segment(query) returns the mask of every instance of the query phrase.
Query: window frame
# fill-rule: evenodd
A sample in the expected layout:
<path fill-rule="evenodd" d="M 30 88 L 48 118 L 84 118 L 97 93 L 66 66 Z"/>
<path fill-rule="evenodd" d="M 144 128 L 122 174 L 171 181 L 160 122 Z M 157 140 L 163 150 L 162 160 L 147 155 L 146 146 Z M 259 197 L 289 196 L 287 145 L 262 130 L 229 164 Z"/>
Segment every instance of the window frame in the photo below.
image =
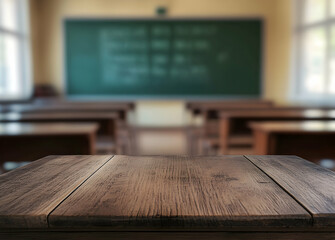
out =
<path fill-rule="evenodd" d="M 303 70 L 303 60 L 304 54 L 303 50 L 304 42 L 303 34 L 307 33 L 309 30 L 314 29 L 320 28 L 325 29 L 326 39 L 325 69 L 325 88 L 330 87 L 330 75 L 331 45 L 331 28 L 335 26 L 335 14 L 332 18 L 331 13 L 331 0 L 326 0 L 326 16 L 325 20 L 317 21 L 313 23 L 305 23 L 303 22 L 305 6 L 306 0 L 294 0 L 293 3 L 293 12 L 295 17 L 293 27 L 293 56 L 292 54 L 293 61 L 292 65 L 293 65 L 291 78 L 292 82 L 290 94 L 290 100 L 298 102 L 306 102 L 319 104 L 326 105 L 335 105 L 335 94 L 325 93 L 316 94 L 307 93 L 304 89 L 303 85 L 304 80 L 302 76 Z"/>
<path fill-rule="evenodd" d="M 30 20 L 29 16 L 30 4 L 29 0 L 17 0 L 17 7 L 15 15 L 18 26 L 18 30 L 12 30 L 4 27 L 0 25 L 0 35 L 13 37 L 17 39 L 19 43 L 18 55 L 18 67 L 21 71 L 20 72 L 20 76 L 19 85 L 22 90 L 16 94 L 6 94 L 0 93 L 0 103 L 3 102 L 24 101 L 30 99 L 32 95 L 32 71 L 31 50 L 30 27 Z"/>

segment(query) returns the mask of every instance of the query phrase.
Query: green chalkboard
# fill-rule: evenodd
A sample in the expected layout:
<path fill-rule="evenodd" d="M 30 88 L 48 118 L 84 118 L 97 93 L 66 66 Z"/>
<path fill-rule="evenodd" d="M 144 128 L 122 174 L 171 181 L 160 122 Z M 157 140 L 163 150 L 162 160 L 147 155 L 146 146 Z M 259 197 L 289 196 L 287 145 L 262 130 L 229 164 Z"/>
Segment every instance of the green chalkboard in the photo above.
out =
<path fill-rule="evenodd" d="M 257 19 L 234 20 L 212 19 L 118 19 L 98 20 L 70 19 L 65 21 L 66 91 L 69 96 L 132 97 L 243 97 L 257 97 L 261 96 L 262 60 L 262 21 Z"/>

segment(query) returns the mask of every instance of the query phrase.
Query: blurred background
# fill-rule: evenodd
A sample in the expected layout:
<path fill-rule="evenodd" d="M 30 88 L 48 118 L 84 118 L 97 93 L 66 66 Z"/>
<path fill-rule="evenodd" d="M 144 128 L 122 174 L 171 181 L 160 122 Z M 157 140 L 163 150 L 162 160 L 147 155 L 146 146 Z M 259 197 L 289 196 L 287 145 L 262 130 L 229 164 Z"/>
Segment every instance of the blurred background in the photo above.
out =
<path fill-rule="evenodd" d="M 332 145 L 335 138 L 335 0 L 101 0 L 0 0 L 0 155 L 1 173 L 48 155 L 81 154 L 171 155 L 180 154 L 201 155 L 238 154 L 272 154 L 297 155 L 334 170 L 335 149 Z"/>

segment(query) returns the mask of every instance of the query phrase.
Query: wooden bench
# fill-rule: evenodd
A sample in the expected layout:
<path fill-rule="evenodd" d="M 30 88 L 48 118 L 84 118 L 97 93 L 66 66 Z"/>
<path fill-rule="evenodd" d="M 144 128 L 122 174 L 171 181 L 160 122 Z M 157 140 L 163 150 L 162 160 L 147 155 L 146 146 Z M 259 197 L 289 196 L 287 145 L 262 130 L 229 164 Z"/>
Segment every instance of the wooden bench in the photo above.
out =
<path fill-rule="evenodd" d="M 291 156 L 218 156 L 214 157 L 158 156 L 154 157 L 108 156 L 50 156 L 0 176 L 0 239 L 11 239 L 155 239 L 285 239 L 310 240 L 335 238 L 335 173 L 297 157 Z"/>

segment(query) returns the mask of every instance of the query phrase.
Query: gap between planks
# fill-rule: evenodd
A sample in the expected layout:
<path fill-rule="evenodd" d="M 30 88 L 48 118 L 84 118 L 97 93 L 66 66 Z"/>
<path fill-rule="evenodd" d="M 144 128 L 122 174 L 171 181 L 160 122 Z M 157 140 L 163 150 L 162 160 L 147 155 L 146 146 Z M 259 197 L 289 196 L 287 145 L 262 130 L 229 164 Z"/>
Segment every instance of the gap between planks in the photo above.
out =
<path fill-rule="evenodd" d="M 248 156 L 244 155 L 243 155 L 247 160 L 262 172 L 266 175 L 275 183 L 284 191 L 291 197 L 302 207 L 311 215 L 312 226 L 314 226 L 314 217 L 311 211 L 299 201 L 298 200 L 295 196 L 288 191 L 282 186 L 273 178 L 266 172 L 261 168 L 254 163 L 253 161 L 248 158 Z"/>
<path fill-rule="evenodd" d="M 111 160 L 116 155 L 114 155 L 109 158 L 108 158 L 106 162 L 105 162 L 99 167 L 90 175 L 83 181 L 72 191 L 61 201 L 48 213 L 47 218 L 47 222 L 48 228 L 50 228 L 49 219 L 49 217 L 52 213 L 53 212 L 68 198 L 78 189 L 88 180 L 97 172 Z"/>

